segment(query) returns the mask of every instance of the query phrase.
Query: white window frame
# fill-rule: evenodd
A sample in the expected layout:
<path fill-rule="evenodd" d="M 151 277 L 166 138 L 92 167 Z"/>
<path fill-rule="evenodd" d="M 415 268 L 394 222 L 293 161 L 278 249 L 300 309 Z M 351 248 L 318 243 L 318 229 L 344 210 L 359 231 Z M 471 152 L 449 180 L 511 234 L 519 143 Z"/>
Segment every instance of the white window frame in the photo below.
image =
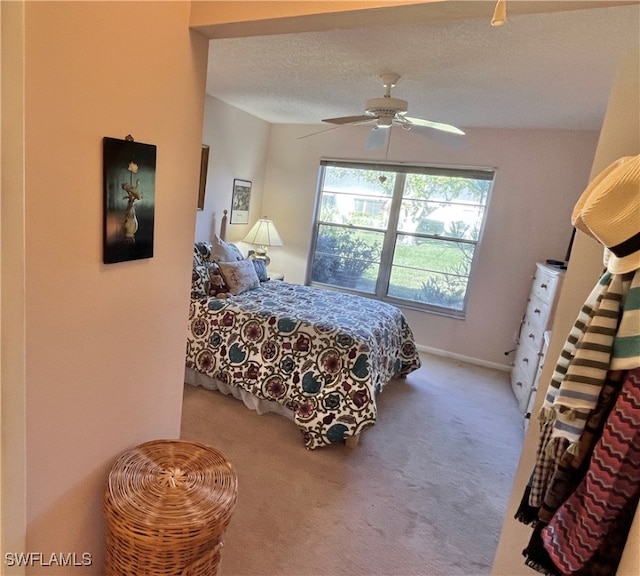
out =
<path fill-rule="evenodd" d="M 461 319 L 465 318 L 475 270 L 475 265 L 486 222 L 495 173 L 495 168 L 483 167 L 461 167 L 385 162 L 374 162 L 327 159 L 321 159 L 318 178 L 308 259 L 305 284 L 349 292 L 391 303 L 402 307 Z M 389 217 L 384 235 L 375 292 L 371 293 L 312 281 L 313 266 L 318 232 L 321 225 L 334 225 L 345 229 L 350 227 L 344 225 L 320 221 L 320 212 L 323 190 L 325 167 L 351 168 L 378 171 L 395 172 L 396 176 Z M 391 277 L 394 247 L 397 235 L 411 235 L 421 238 L 431 238 L 439 241 L 474 244 L 474 249 L 466 286 L 465 296 L 461 310 L 387 295 L 388 284 Z M 406 175 L 411 173 L 470 178 L 490 181 L 483 209 L 483 214 L 477 239 L 468 239 L 423 233 L 397 231 Z M 367 230 L 367 226 L 352 226 L 361 230 Z M 380 232 L 379 228 L 370 230 Z"/>

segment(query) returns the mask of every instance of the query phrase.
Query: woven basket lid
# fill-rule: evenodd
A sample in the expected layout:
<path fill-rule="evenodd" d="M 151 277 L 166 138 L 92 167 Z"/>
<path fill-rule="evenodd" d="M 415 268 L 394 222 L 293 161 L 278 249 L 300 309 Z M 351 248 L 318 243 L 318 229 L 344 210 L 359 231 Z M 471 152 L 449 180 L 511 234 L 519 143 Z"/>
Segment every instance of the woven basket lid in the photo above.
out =
<path fill-rule="evenodd" d="M 190 531 L 202 537 L 208 533 L 217 538 L 227 526 L 237 499 L 237 477 L 230 463 L 223 454 L 211 447 L 196 442 L 176 440 L 157 440 L 142 444 L 122 454 L 112 467 L 105 490 L 105 508 L 107 515 L 125 519 L 129 530 L 143 535 L 149 532 L 189 536 Z"/>

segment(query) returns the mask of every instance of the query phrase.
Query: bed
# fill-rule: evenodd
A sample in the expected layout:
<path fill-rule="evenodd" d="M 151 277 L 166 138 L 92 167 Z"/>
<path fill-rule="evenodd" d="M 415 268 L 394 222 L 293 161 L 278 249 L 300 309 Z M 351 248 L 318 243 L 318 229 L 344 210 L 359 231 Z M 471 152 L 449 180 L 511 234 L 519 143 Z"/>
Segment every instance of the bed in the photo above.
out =
<path fill-rule="evenodd" d="M 377 414 L 376 398 L 392 378 L 405 376 L 421 365 L 411 329 L 399 308 L 378 301 L 341 292 L 261 278 L 248 289 L 220 292 L 220 280 L 214 277 L 222 271 L 223 279 L 231 277 L 223 261 L 216 261 L 215 248 L 209 243 L 196 243 L 194 250 L 194 280 L 189 314 L 185 383 L 231 394 L 259 413 L 275 411 L 293 420 L 300 430 L 306 447 L 312 449 L 338 442 L 356 445 L 361 433 L 376 422 Z M 247 261 L 235 248 L 236 267 L 248 267 Z M 200 287 L 203 269 L 208 270 L 209 286 Z"/>

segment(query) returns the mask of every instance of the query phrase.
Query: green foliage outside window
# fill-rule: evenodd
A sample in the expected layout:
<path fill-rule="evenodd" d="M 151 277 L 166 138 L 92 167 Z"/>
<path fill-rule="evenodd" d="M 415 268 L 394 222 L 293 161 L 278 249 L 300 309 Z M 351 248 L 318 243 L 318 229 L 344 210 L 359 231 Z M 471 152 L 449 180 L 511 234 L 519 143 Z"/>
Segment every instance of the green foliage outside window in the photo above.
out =
<path fill-rule="evenodd" d="M 316 253 L 313 266 L 312 281 L 352 288 L 357 287 L 363 275 L 379 257 L 380 246 L 378 242 L 364 240 L 358 230 L 329 226 L 322 226 L 316 242 Z"/>
<path fill-rule="evenodd" d="M 466 277 L 452 274 L 434 274 L 427 279 L 422 285 L 421 292 L 418 299 L 424 302 L 441 307 L 462 310 L 463 308 L 467 287 Z"/>
<path fill-rule="evenodd" d="M 421 308 L 448 311 L 458 317 L 463 317 L 474 255 L 479 241 L 493 175 L 490 169 L 412 167 L 404 166 L 329 161 L 323 163 L 319 201 L 319 218 L 315 226 L 315 249 L 312 258 L 310 281 L 356 290 L 384 300 L 405 301 Z"/>

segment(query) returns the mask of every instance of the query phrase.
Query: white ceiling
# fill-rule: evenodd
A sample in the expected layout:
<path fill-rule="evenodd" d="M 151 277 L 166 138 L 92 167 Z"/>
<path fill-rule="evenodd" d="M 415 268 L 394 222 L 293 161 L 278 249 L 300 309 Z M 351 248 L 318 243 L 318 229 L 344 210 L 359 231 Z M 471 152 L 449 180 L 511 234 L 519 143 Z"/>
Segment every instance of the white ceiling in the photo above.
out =
<path fill-rule="evenodd" d="M 534 2 L 507 1 L 507 23 L 501 27 L 490 26 L 494 1 L 480 2 L 487 13 L 478 17 L 478 2 L 454 2 L 460 7 L 475 5 L 474 16 L 433 17 L 435 7 L 422 18 L 413 17 L 412 23 L 374 24 L 367 27 L 245 37 L 210 40 L 207 94 L 271 123 L 318 124 L 323 118 L 363 114 L 365 100 L 385 94 L 378 74 L 389 70 L 402 75 L 391 95 L 409 101 L 409 115 L 466 127 L 600 129 L 619 56 L 637 50 L 640 42 L 640 6 L 608 2 L 591 2 L 589 8 L 542 13 L 519 13 L 519 8 L 538 3 L 538 9 L 563 9 L 570 2 Z"/>

